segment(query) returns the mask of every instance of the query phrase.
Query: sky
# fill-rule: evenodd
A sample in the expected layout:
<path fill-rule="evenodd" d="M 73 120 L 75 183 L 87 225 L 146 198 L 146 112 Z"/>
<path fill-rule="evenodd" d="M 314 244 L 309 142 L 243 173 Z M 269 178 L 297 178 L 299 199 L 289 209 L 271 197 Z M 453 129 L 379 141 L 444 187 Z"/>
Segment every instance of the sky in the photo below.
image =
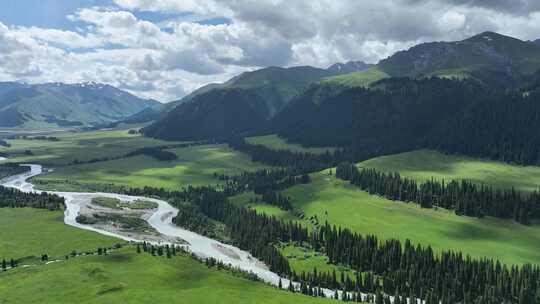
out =
<path fill-rule="evenodd" d="M 110 84 L 139 96 L 166 102 L 179 99 L 200 86 L 214 82 L 222 82 L 240 73 L 269 66 L 285 66 L 309 65 L 325 68 L 334 63 L 358 60 L 374 63 L 397 52 L 422 42 L 460 40 L 485 31 L 493 31 L 525 40 L 540 39 L 540 0 L 534 0 L 250 0 L 1 0 L 0 5 L 0 81 L 17 81 L 31 83 L 57 82 L 74 83 L 91 81 Z"/>

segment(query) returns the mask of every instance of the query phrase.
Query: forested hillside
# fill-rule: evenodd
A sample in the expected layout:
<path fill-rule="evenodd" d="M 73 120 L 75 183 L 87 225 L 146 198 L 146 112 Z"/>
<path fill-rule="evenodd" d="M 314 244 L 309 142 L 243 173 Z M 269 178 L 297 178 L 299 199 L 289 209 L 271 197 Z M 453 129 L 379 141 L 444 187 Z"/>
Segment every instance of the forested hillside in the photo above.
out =
<path fill-rule="evenodd" d="M 314 103 L 310 94 L 312 90 L 296 100 L 272 121 L 273 130 L 286 138 L 306 145 L 327 146 L 347 146 L 354 145 L 368 147 L 379 147 L 383 153 L 385 149 L 410 149 L 421 145 L 421 138 L 425 136 L 445 118 L 460 111 L 475 102 L 486 98 L 492 93 L 473 82 L 434 78 L 418 80 L 403 78 L 391 78 L 377 83 L 374 89 L 352 88 L 323 100 L 320 104 Z"/>

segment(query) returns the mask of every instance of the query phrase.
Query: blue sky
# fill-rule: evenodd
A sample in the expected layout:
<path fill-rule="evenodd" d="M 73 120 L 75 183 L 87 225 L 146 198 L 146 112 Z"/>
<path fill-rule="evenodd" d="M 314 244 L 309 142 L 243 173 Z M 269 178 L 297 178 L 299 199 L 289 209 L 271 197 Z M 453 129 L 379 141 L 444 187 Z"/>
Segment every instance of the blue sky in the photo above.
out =
<path fill-rule="evenodd" d="M 174 100 L 207 83 L 224 81 L 242 72 L 269 66 L 310 65 L 323 68 L 337 62 L 360 60 L 373 63 L 398 51 L 425 41 L 458 40 L 489 30 L 526 40 L 540 38 L 540 0 L 507 1 L 503 0 L 390 0 L 381 1 L 363 0 L 238 0 L 232 1 L 208 0 L 4 0 L 0 2 L 0 81 L 21 81 L 30 83 L 95 81 L 110 84 L 144 97 L 152 97 L 164 102 Z"/>
<path fill-rule="evenodd" d="M 115 4 L 109 0 L 3 0 L 1 4 L 0 17 L 0 21 L 6 24 L 22 26 L 34 26 L 47 28 L 70 29 L 74 29 L 76 25 L 65 17 L 81 7 L 102 6 L 110 6 Z"/>

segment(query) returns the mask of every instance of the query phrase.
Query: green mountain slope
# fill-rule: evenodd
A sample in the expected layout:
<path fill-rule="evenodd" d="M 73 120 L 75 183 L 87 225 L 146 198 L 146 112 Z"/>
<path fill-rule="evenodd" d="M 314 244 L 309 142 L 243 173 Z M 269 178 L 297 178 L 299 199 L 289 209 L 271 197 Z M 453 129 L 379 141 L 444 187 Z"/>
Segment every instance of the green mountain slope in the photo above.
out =
<path fill-rule="evenodd" d="M 344 64 L 341 66 L 334 65 L 327 69 L 321 69 L 308 66 L 303 66 L 287 68 L 275 67 L 270 67 L 250 72 L 246 72 L 232 78 L 226 82 L 221 84 L 210 84 L 202 87 L 196 90 L 182 99 L 171 103 L 167 105 L 170 110 L 182 103 L 190 101 L 196 96 L 207 93 L 212 90 L 238 88 L 248 90 L 252 90 L 256 89 L 256 93 L 266 104 L 268 116 L 274 116 L 290 99 L 298 94 L 309 84 L 331 76 L 350 72 L 354 68 L 350 65 Z M 358 62 L 355 66 L 359 68 L 365 67 Z"/>
<path fill-rule="evenodd" d="M 390 77 L 389 75 L 376 66 L 374 66 L 362 71 L 357 71 L 346 74 L 328 77 L 324 78 L 321 82 L 321 84 L 332 85 L 338 85 L 346 87 L 367 87 L 371 84 L 382 79 Z"/>
<path fill-rule="evenodd" d="M 156 101 L 142 99 L 108 85 L 94 83 L 72 84 L 51 83 L 47 84 L 29 85 L 17 83 L 0 83 L 0 127 L 26 127 L 89 126 L 100 125 L 124 119 L 149 107 L 159 105 Z"/>

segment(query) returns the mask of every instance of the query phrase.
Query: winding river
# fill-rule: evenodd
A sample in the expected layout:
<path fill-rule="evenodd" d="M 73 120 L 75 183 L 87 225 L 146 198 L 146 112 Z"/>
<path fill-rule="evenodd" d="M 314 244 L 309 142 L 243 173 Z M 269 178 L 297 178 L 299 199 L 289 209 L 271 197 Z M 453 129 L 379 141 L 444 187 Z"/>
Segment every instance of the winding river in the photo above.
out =
<path fill-rule="evenodd" d="M 64 220 L 65 224 L 79 228 L 96 232 L 105 235 L 122 239 L 128 241 L 144 241 L 140 239 L 133 238 L 79 223 L 75 220 L 82 205 L 87 205 L 94 197 L 110 197 L 117 198 L 123 201 L 133 201 L 137 199 L 143 199 L 157 203 L 158 207 L 147 221 L 153 228 L 163 236 L 163 242 L 157 242 L 162 244 L 169 243 L 170 238 L 179 238 L 185 241 L 189 250 L 198 256 L 204 258 L 211 257 L 237 268 L 255 273 L 260 279 L 270 284 L 277 285 L 280 277 L 276 274 L 268 270 L 266 266 L 260 261 L 255 258 L 249 253 L 238 248 L 215 240 L 181 228 L 173 224 L 172 220 L 179 211 L 163 200 L 110 193 L 59 192 L 51 191 L 46 192 L 56 194 L 65 198 L 66 208 L 64 215 Z M 42 173 L 42 166 L 31 164 L 29 165 L 23 165 L 30 167 L 30 171 L 25 173 L 6 178 L 2 182 L 2 186 L 16 188 L 24 192 L 36 192 L 34 185 L 27 181 L 30 178 L 36 176 Z M 283 283 L 288 282 L 286 279 L 282 279 Z"/>
<path fill-rule="evenodd" d="M 65 224 L 75 227 L 128 241 L 142 242 L 144 239 L 135 238 L 104 230 L 91 226 L 78 223 L 76 219 L 82 206 L 89 204 L 94 197 L 110 197 L 129 202 L 139 199 L 155 202 L 159 206 L 147 220 L 151 227 L 161 234 L 163 240 L 153 243 L 160 244 L 170 243 L 171 238 L 179 238 L 185 241 L 190 251 L 201 258 L 207 258 L 211 257 L 237 268 L 254 273 L 264 282 L 277 286 L 280 278 L 276 273 L 269 271 L 265 264 L 253 257 L 250 253 L 231 245 L 225 244 L 215 240 L 181 228 L 173 224 L 172 220 L 179 211 L 165 201 L 157 199 L 110 193 L 61 192 L 51 191 L 45 191 L 52 194 L 56 194 L 65 198 L 66 209 L 64 213 L 64 220 Z M 26 164 L 30 169 L 30 171 L 3 179 L 0 183 L 4 186 L 18 189 L 24 192 L 42 192 L 35 189 L 34 185 L 27 180 L 42 173 L 42 165 Z M 334 295 L 334 290 L 322 289 L 326 296 L 330 297 Z M 287 278 L 281 278 L 283 288 L 287 288 L 290 282 Z M 300 285 L 296 282 L 292 282 L 296 286 Z M 362 297 L 367 296 L 362 293 Z"/>

